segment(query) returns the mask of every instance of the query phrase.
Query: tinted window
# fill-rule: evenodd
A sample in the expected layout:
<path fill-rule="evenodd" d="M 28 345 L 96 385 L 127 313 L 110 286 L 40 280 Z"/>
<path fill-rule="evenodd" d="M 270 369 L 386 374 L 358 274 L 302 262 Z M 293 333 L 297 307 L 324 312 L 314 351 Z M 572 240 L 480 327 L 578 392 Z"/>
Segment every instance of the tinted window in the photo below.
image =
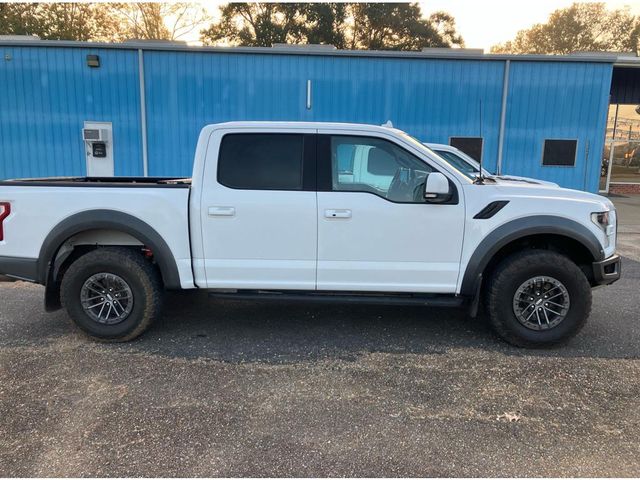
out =
<path fill-rule="evenodd" d="M 457 148 L 471 157 L 476 161 L 480 161 L 482 157 L 483 143 L 483 137 L 450 137 L 450 145 Z"/>
<path fill-rule="evenodd" d="M 455 168 L 464 173 L 470 173 L 479 172 L 479 169 L 467 162 L 465 160 L 454 153 L 449 151 L 439 150 L 435 150 L 436 153 L 444 159 Z"/>
<path fill-rule="evenodd" d="M 543 166 L 575 166 L 576 153 L 577 147 L 577 140 L 555 140 L 547 139 L 544 144 L 543 159 Z"/>
<path fill-rule="evenodd" d="M 369 137 L 343 136 L 331 136 L 332 173 L 333 191 L 351 191 L 372 193 L 395 202 L 424 203 L 423 192 L 427 174 L 433 171 L 431 167 L 419 159 L 393 143 L 385 140 Z M 347 157 L 349 161 L 349 169 L 345 168 Z"/>
<path fill-rule="evenodd" d="M 303 140 L 303 135 L 293 134 L 228 134 L 223 137 L 220 149 L 218 164 L 218 180 L 221 184 L 232 188 L 254 190 L 302 190 Z"/>
<path fill-rule="evenodd" d="M 394 156 L 389 152 L 379 147 L 374 147 L 369 150 L 368 155 L 367 170 L 370 174 L 382 176 L 393 176 L 396 172 L 398 165 Z"/>

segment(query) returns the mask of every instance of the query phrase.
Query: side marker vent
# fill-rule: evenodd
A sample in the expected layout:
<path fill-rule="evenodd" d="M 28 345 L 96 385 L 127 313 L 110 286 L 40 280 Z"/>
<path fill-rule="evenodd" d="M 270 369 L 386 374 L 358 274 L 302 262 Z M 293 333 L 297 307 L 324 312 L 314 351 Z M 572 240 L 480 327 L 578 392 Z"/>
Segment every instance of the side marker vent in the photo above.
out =
<path fill-rule="evenodd" d="M 508 201 L 495 201 L 490 203 L 474 216 L 474 219 L 488 219 L 492 217 L 496 214 L 510 202 Z"/>

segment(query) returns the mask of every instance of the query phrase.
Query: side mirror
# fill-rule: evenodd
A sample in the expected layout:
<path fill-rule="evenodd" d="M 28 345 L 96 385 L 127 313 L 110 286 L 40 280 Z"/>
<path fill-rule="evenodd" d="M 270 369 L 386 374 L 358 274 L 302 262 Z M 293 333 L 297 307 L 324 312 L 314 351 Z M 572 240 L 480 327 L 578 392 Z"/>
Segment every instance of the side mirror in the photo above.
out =
<path fill-rule="evenodd" d="M 438 172 L 434 172 L 427 175 L 425 185 L 424 197 L 428 202 L 435 203 L 441 203 L 450 199 L 451 193 L 449 182 L 446 176 Z"/>

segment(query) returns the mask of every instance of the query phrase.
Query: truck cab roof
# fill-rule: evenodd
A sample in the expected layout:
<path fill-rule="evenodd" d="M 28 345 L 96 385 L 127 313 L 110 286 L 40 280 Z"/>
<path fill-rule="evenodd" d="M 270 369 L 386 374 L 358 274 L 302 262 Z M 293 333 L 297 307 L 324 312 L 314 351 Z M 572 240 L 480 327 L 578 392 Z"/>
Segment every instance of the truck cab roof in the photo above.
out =
<path fill-rule="evenodd" d="M 406 134 L 402 131 L 393 127 L 360 123 L 329 122 L 280 121 L 233 121 L 207 125 L 205 128 L 210 130 L 224 128 L 262 128 L 285 129 L 330 129 L 368 131 L 382 133 L 386 133 L 393 132 L 397 134 Z"/>

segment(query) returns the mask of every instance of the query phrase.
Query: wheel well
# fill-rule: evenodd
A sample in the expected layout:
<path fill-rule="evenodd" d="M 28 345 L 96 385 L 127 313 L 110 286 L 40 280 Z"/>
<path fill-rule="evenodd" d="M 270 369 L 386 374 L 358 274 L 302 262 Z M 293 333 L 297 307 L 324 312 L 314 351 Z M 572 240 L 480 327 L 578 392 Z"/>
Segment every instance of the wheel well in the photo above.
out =
<path fill-rule="evenodd" d="M 58 250 L 52 264 L 52 280 L 58 282 L 70 264 L 86 253 L 101 247 L 110 246 L 116 246 L 128 248 L 138 251 L 146 257 L 150 262 L 155 263 L 153 251 L 149 248 L 140 240 L 133 235 L 128 233 L 113 229 L 95 229 L 79 232 L 65 240 Z"/>
<path fill-rule="evenodd" d="M 52 260 L 48 279 L 46 284 L 45 303 L 47 311 L 60 309 L 60 283 L 65 273 L 73 262 L 87 253 L 102 247 L 117 246 L 137 251 L 142 255 L 159 270 L 160 269 L 154 258 L 154 252 L 135 236 L 115 229 L 90 229 L 76 233 L 64 241 L 57 250 L 55 256 Z"/>
<path fill-rule="evenodd" d="M 133 235 L 114 229 L 92 229 L 79 232 L 67 239 L 63 245 L 79 246 L 80 245 L 99 245 L 122 246 L 143 245 L 143 242 L 141 241 Z"/>
<path fill-rule="evenodd" d="M 536 249 L 553 251 L 569 258 L 584 272 L 590 282 L 593 280 L 593 272 L 591 268 L 591 263 L 595 260 L 589 249 L 579 241 L 567 236 L 556 234 L 535 234 L 516 239 L 502 247 L 495 253 L 486 266 L 483 271 L 483 277 L 488 278 L 492 274 L 496 267 L 503 259 L 516 252 L 526 249 Z"/>

